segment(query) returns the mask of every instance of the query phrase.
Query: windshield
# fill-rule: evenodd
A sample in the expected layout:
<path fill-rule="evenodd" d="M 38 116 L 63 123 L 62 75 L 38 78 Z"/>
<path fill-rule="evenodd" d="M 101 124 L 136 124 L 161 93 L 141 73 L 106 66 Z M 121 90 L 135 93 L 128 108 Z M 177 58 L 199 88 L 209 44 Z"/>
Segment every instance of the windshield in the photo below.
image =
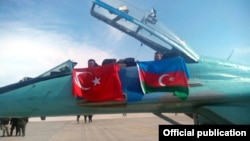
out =
<path fill-rule="evenodd" d="M 57 66 L 42 74 L 37 77 L 44 77 L 53 76 L 67 74 L 71 74 L 71 73 L 73 69 L 76 64 L 77 63 L 70 61 L 72 60 L 69 60 Z"/>
<path fill-rule="evenodd" d="M 156 18 L 156 10 L 152 9 L 147 13 L 140 10 L 129 4 L 122 1 L 112 0 L 102 0 L 104 1 L 97 0 L 93 0 L 93 5 L 91 9 L 91 14 L 95 17 L 104 22 L 135 38 L 144 44 L 156 51 L 159 51 L 165 53 L 165 57 L 181 56 L 188 62 L 198 62 L 199 57 L 188 45 L 172 32 L 163 24 Z"/>

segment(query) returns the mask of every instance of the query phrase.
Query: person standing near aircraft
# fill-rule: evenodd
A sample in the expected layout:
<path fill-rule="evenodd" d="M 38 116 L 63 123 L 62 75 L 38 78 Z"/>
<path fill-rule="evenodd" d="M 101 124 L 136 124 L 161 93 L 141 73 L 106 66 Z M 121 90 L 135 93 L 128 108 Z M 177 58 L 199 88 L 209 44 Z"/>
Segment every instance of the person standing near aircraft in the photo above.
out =
<path fill-rule="evenodd" d="M 77 115 L 77 123 L 79 124 L 80 115 Z"/>
<path fill-rule="evenodd" d="M 99 66 L 94 59 L 89 59 L 88 62 L 88 68 L 95 67 Z M 85 116 L 89 117 L 88 118 L 89 123 L 92 123 L 92 120 L 93 114 L 89 114 L 89 115 L 84 115 L 84 119 L 85 117 Z M 85 124 L 86 122 L 87 118 L 86 120 L 85 118 Z"/>
<path fill-rule="evenodd" d="M 8 137 L 9 135 L 9 131 L 8 127 L 10 119 L 11 118 L 1 118 L 0 121 L 0 125 L 3 131 L 3 136 L 2 134 L 3 138 L 5 135 L 5 131 Z"/>
<path fill-rule="evenodd" d="M 88 116 L 89 120 L 89 123 L 92 123 L 92 120 L 93 114 L 89 114 Z"/>
<path fill-rule="evenodd" d="M 89 59 L 88 62 L 88 68 L 95 67 L 99 66 L 94 59 Z"/>
<path fill-rule="evenodd" d="M 18 118 L 18 123 L 20 128 L 20 132 L 21 132 L 22 136 L 25 136 L 26 128 L 26 126 L 28 122 L 28 118 L 26 117 L 22 117 L 24 118 Z M 20 133 L 18 134 L 20 135 Z"/>
<path fill-rule="evenodd" d="M 99 66 L 94 59 L 89 59 L 88 62 L 88 68 L 95 67 Z M 91 114 L 86 115 L 85 113 L 84 118 L 85 123 L 87 123 L 87 117 L 89 119 L 89 123 L 93 122 L 92 121 L 92 119 L 93 115 Z M 77 115 L 77 122 L 79 125 L 80 116 L 81 115 Z"/>
<path fill-rule="evenodd" d="M 11 137 L 15 128 L 16 131 L 16 137 L 20 131 L 20 129 L 18 125 L 18 118 L 11 118 L 10 122 L 11 126 L 10 131 L 10 135 Z"/>
<path fill-rule="evenodd" d="M 163 54 L 162 53 L 157 51 L 156 53 L 155 51 L 154 58 L 155 62 L 157 60 L 162 60 Z"/>

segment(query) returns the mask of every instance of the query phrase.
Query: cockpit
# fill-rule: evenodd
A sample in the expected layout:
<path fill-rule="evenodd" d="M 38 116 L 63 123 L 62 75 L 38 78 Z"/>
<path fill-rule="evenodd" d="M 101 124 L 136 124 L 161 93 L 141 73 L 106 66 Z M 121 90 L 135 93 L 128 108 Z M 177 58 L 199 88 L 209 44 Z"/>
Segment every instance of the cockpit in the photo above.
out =
<path fill-rule="evenodd" d="M 74 67 L 77 63 L 75 62 L 70 61 L 72 60 L 66 60 L 68 61 L 64 62 L 61 64 L 57 66 L 42 74 L 37 77 L 42 77 L 55 76 L 68 74 L 72 74 L 71 73 Z"/>
<path fill-rule="evenodd" d="M 77 63 L 70 60 L 68 60 L 55 67 L 36 77 L 24 77 L 17 82 L 10 85 L 5 86 L 0 88 L 0 94 L 6 92 L 10 90 L 16 89 L 27 85 L 32 84 L 36 82 L 38 82 L 50 79 L 57 77 L 63 77 L 61 76 L 71 75 L 74 67 Z"/>

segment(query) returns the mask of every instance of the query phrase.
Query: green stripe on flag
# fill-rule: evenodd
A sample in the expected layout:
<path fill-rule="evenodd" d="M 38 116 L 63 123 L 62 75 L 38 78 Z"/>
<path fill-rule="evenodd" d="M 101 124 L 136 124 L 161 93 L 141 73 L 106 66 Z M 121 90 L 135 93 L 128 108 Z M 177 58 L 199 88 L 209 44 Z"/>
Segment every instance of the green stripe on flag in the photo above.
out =
<path fill-rule="evenodd" d="M 189 89 L 185 87 L 179 86 L 171 86 L 157 87 L 153 87 L 149 86 L 144 83 L 142 83 L 142 88 L 143 88 L 145 93 L 148 94 L 154 92 L 174 92 L 174 95 L 181 99 L 181 100 L 185 100 L 188 97 L 189 93 Z"/>

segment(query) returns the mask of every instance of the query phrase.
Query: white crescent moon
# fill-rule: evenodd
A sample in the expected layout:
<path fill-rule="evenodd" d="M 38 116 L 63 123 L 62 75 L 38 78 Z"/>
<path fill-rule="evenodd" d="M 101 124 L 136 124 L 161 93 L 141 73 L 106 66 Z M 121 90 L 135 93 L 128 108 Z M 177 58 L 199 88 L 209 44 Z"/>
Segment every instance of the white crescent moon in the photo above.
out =
<path fill-rule="evenodd" d="M 168 76 L 168 74 L 164 74 L 160 76 L 158 80 L 159 85 L 162 86 L 166 86 L 162 81 L 162 79 L 166 76 Z"/>
<path fill-rule="evenodd" d="M 90 72 L 76 72 L 76 76 L 74 80 L 78 87 L 79 87 L 83 90 L 88 90 L 91 88 L 89 87 L 83 87 L 80 82 L 78 76 L 81 74 L 87 73 L 91 75 L 93 74 Z"/>

